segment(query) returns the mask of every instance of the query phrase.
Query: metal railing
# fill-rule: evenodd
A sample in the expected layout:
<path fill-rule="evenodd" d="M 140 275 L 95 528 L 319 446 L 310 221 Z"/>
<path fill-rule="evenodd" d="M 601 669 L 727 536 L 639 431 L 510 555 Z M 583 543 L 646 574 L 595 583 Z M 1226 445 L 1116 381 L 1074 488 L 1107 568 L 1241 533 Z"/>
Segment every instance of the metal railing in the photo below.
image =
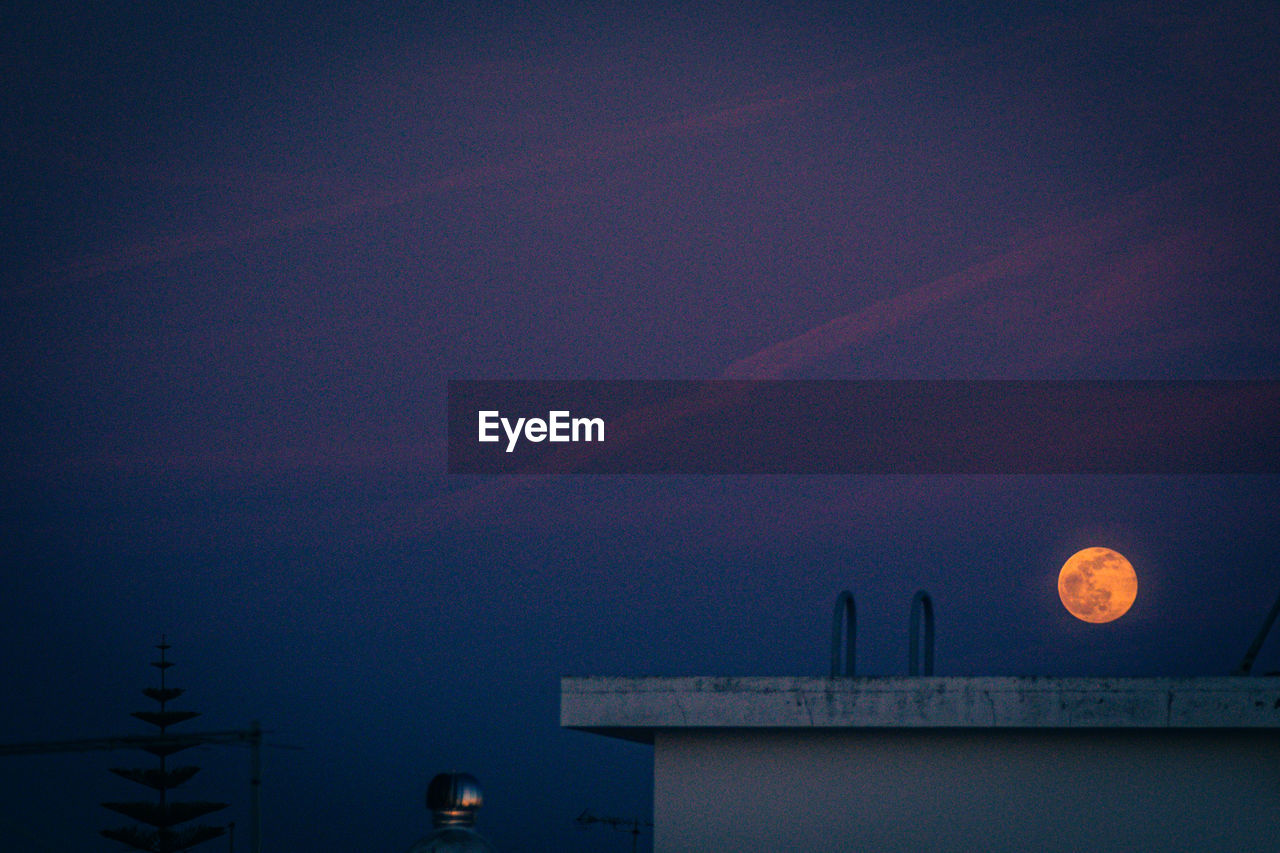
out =
<path fill-rule="evenodd" d="M 935 621 L 932 598 L 925 590 L 918 590 L 912 600 L 909 623 L 909 649 L 908 672 L 909 676 L 933 676 L 934 670 Z M 923 673 L 921 673 L 920 624 L 922 612 L 924 617 L 923 636 L 924 641 L 923 660 Z"/>
<path fill-rule="evenodd" d="M 831 638 L 831 660 L 830 673 L 831 677 L 851 676 L 855 675 L 856 647 L 856 606 L 853 594 L 847 589 L 838 594 L 833 615 Z M 845 627 L 845 646 L 843 666 L 841 660 L 841 643 L 842 623 Z"/>
<path fill-rule="evenodd" d="M 918 590 L 912 600 L 909 621 L 909 647 L 908 676 L 930 676 L 934 675 L 935 617 L 932 597 L 924 590 Z M 853 677 L 856 671 L 856 605 L 854 596 L 848 589 L 838 593 L 832 617 L 830 649 L 830 677 Z"/>

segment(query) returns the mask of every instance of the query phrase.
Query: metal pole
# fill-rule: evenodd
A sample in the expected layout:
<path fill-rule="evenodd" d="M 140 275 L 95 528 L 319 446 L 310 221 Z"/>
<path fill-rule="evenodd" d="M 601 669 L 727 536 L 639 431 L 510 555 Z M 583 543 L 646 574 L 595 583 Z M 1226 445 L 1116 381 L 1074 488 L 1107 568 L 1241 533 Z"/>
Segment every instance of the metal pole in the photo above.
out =
<path fill-rule="evenodd" d="M 912 676 L 919 675 L 919 647 L 920 619 L 921 609 L 924 614 L 924 638 L 925 644 L 923 669 L 926 676 L 932 676 L 934 668 L 934 612 L 931 596 L 923 590 L 918 590 L 912 600 L 909 624 L 909 657 L 908 674 Z"/>
<path fill-rule="evenodd" d="M 831 641 L 831 661 L 830 674 L 833 678 L 841 676 L 853 676 L 855 672 L 856 646 L 856 606 L 853 594 L 847 589 L 838 594 L 833 615 Z M 840 658 L 840 644 L 842 621 L 848 624 L 845 633 L 845 653 L 842 667 Z"/>
<path fill-rule="evenodd" d="M 250 725 L 251 773 L 251 803 L 250 846 L 251 853 L 261 853 L 261 812 L 260 808 L 261 786 L 261 738 L 262 732 L 259 720 L 253 720 Z"/>
<path fill-rule="evenodd" d="M 1277 597 L 1276 601 L 1268 614 L 1260 631 L 1246 653 L 1240 665 L 1233 671 L 1231 675 L 1248 675 L 1257 656 L 1268 634 L 1280 611 L 1280 597 Z"/>

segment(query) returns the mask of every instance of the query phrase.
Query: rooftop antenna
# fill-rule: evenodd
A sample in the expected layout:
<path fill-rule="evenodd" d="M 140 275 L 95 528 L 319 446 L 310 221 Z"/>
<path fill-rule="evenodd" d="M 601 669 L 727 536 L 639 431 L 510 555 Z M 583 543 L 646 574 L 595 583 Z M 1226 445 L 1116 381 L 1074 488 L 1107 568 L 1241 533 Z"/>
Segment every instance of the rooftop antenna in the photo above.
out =
<path fill-rule="evenodd" d="M 911 677 L 920 675 L 920 619 L 923 611 L 924 626 L 923 676 L 932 676 L 934 672 L 934 655 L 935 623 L 932 597 L 922 589 L 915 593 L 911 605 L 909 625 L 909 650 L 908 673 Z"/>
<path fill-rule="evenodd" d="M 840 592 L 836 600 L 832 623 L 831 646 L 831 660 L 830 673 L 831 677 L 852 677 L 855 673 L 856 631 L 856 606 L 853 594 L 848 589 Z M 841 661 L 840 644 L 843 623 L 845 627 L 845 648 L 843 666 Z"/>
<path fill-rule="evenodd" d="M 1255 639 L 1245 654 L 1241 662 L 1231 674 L 1239 676 L 1245 676 L 1250 674 L 1255 659 L 1280 611 L 1280 596 L 1278 596 Z"/>
<path fill-rule="evenodd" d="M 228 745 L 247 746 L 250 750 L 250 772 L 251 808 L 249 847 L 251 853 L 261 853 L 261 752 L 264 734 L 272 733 L 262 729 L 259 721 L 253 720 L 248 729 L 175 733 L 143 734 L 35 742 L 0 742 L 0 757 L 8 755 L 35 755 L 68 752 L 82 753 L 95 751 L 144 750 L 156 755 L 161 751 L 167 755 L 188 748 L 205 745 Z M 152 699 L 173 698 L 185 691 L 165 686 L 147 689 L 143 693 Z M 163 684 L 165 671 L 174 665 L 164 656 L 168 649 L 167 638 L 162 635 L 161 660 L 151 664 L 160 671 Z M 301 749 L 295 746 L 274 743 L 266 745 L 279 749 Z M 227 831 L 232 837 L 230 841 L 234 850 L 234 823 L 227 825 Z"/>
<path fill-rule="evenodd" d="M 649 821 L 641 821 L 638 817 L 628 818 L 623 818 L 607 816 L 598 816 L 591 814 L 589 810 L 584 810 L 575 820 L 579 827 L 584 829 L 593 824 L 598 823 L 608 825 L 617 830 L 630 832 L 632 839 L 632 853 L 636 852 L 641 827 L 652 827 L 653 823 Z"/>

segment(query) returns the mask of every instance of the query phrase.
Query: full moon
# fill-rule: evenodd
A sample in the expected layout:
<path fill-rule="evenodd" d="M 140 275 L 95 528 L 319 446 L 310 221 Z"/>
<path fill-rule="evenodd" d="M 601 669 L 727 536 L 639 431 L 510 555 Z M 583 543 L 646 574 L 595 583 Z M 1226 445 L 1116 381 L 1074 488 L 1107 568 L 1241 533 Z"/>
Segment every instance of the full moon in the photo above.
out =
<path fill-rule="evenodd" d="M 1124 556 L 1111 549 L 1103 547 L 1088 547 L 1073 554 L 1061 568 L 1058 578 L 1058 592 L 1064 607 L 1078 619 L 1092 623 L 1106 623 L 1122 617 L 1135 601 L 1137 589 L 1137 577 L 1132 565 Z"/>

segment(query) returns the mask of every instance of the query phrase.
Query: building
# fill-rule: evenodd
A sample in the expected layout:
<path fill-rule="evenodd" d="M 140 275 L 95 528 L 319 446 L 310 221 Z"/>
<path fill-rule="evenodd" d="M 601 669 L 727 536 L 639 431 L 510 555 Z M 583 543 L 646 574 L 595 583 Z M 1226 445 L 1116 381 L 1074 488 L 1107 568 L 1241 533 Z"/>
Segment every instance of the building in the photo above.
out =
<path fill-rule="evenodd" d="M 654 745 L 654 851 L 1156 851 L 1274 851 L 1280 848 L 1280 677 L 1156 678 L 888 677 L 777 678 L 564 678 L 561 687 L 561 726 Z"/>

